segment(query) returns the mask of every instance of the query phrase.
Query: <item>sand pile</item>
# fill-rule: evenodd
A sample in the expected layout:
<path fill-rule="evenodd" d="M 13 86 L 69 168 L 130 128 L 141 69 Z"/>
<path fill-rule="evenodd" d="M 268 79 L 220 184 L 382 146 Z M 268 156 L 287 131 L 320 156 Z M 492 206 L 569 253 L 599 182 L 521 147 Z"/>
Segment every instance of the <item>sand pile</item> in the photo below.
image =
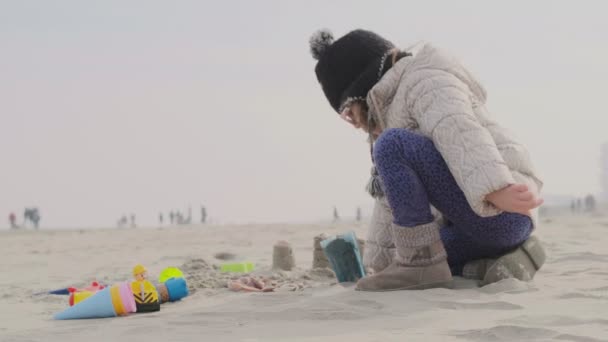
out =
<path fill-rule="evenodd" d="M 193 258 L 188 260 L 180 267 L 187 279 L 190 291 L 193 293 L 201 289 L 226 289 L 230 281 L 235 280 L 245 275 L 260 278 L 272 282 L 277 291 L 301 291 L 308 288 L 333 285 L 337 283 L 333 272 L 327 268 L 319 268 L 310 270 L 306 270 L 295 268 L 290 271 L 274 270 L 267 266 L 262 266 L 253 272 L 246 274 L 221 273 L 219 265 L 209 263 L 205 260 L 201 258 Z"/>

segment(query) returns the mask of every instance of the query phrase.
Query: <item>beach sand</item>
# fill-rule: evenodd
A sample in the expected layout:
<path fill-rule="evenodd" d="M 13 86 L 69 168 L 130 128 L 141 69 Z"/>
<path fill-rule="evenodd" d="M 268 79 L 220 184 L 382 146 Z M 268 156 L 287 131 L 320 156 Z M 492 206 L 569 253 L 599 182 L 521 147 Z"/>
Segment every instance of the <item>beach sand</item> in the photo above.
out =
<path fill-rule="evenodd" d="M 0 237 L 0 341 L 230 341 L 557 341 L 608 341 L 608 250 L 607 246 L 608 218 L 600 216 L 558 216 L 545 218 L 536 234 L 543 240 L 549 260 L 531 283 L 507 280 L 481 288 L 469 281 L 457 278 L 454 289 L 376 293 L 355 292 L 352 286 L 337 285 L 327 272 L 310 270 L 313 257 L 313 237 L 321 233 L 335 234 L 354 229 L 361 238 L 365 236 L 366 224 L 203 226 L 156 228 L 1 232 Z M 67 297 L 37 293 L 71 285 L 82 286 L 94 279 L 109 283 L 130 279 L 131 268 L 138 263 L 145 264 L 152 279 L 166 266 L 182 266 L 194 294 L 180 302 L 164 304 L 160 312 L 108 319 L 53 321 L 51 315 L 67 307 Z M 225 288 L 228 276 L 220 274 L 216 268 L 222 261 L 213 257 L 218 253 L 233 253 L 237 259 L 254 261 L 260 274 L 274 277 L 279 283 L 280 291 L 272 293 L 235 293 Z M 297 269 L 287 272 L 271 272 L 273 244 L 279 240 L 286 240 L 292 245 Z"/>

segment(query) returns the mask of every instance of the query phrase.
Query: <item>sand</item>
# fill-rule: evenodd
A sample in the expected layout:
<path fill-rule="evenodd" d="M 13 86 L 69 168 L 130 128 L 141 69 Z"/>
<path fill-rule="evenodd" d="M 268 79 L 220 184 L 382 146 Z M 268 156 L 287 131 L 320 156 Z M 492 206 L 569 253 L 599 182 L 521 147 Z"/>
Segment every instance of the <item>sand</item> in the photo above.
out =
<path fill-rule="evenodd" d="M 345 224 L 288 225 L 207 226 L 69 231 L 25 231 L 0 233 L 0 341 L 191 341 L 467 341 L 608 341 L 608 250 L 607 246 L 608 218 L 597 216 L 559 216 L 543 219 L 543 225 L 537 233 L 545 244 L 549 258 L 545 266 L 531 283 L 507 280 L 481 288 L 466 280 L 456 279 L 456 290 L 438 289 L 420 291 L 381 293 L 356 293 L 351 286 L 338 286 L 328 272 L 310 270 L 313 259 L 313 237 L 321 233 L 336 234 L 352 229 L 364 237 L 365 225 Z M 152 276 L 167 266 L 183 266 L 194 294 L 179 303 L 163 304 L 161 312 L 109 319 L 70 321 L 52 321 L 52 314 L 67 306 L 67 297 L 36 293 L 70 285 L 82 285 L 94 279 L 109 282 L 129 279 L 130 269 L 137 263 L 145 264 Z M 220 274 L 216 267 L 223 261 L 215 258 L 255 261 L 260 275 L 274 278 L 280 290 L 273 293 L 235 293 L 225 288 L 229 276 Z M 273 246 L 278 240 L 287 240 L 293 248 L 296 266 L 293 271 L 271 271 Z"/>

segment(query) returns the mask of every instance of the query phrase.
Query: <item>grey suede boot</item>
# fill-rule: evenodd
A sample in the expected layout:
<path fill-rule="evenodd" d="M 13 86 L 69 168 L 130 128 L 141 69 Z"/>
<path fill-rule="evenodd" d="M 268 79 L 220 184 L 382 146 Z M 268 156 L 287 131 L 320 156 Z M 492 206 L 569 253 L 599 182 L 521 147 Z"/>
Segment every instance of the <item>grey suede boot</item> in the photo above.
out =
<path fill-rule="evenodd" d="M 539 240 L 536 236 L 532 236 L 515 250 L 500 257 L 494 262 L 490 264 L 485 273 L 481 285 L 485 285 L 509 278 L 515 278 L 524 281 L 528 281 L 532 280 L 536 272 L 541 268 L 545 261 L 546 257 L 545 252 Z"/>
<path fill-rule="evenodd" d="M 356 289 L 362 291 L 386 291 L 424 289 L 450 286 L 452 279 L 451 273 L 447 261 L 447 256 L 439 235 L 439 225 L 435 222 L 410 228 L 392 225 L 393 240 L 396 248 L 396 256 L 389 266 L 380 272 L 362 279 L 358 281 Z"/>
<path fill-rule="evenodd" d="M 466 279 L 474 280 L 478 280 L 480 281 L 484 279 L 487 270 L 497 259 L 491 259 L 485 258 L 487 259 L 477 259 L 466 263 L 463 268 L 462 273 L 462 277 Z"/>
<path fill-rule="evenodd" d="M 544 263 L 546 258 L 545 252 L 539 240 L 536 236 L 532 236 L 516 249 L 496 259 L 480 259 L 469 262 L 463 267 L 462 277 L 468 279 L 480 280 L 485 285 L 509 278 L 515 278 L 523 281 L 527 281 L 531 280 Z"/>

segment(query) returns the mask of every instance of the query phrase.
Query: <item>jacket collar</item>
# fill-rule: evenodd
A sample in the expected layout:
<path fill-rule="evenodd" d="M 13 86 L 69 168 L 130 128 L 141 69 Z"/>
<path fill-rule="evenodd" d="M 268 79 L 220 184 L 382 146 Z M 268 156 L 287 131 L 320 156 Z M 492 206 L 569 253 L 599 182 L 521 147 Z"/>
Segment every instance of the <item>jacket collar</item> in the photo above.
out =
<path fill-rule="evenodd" d="M 388 107 L 392 101 L 398 88 L 402 77 L 406 72 L 408 67 L 419 51 L 420 51 L 426 46 L 426 42 L 419 42 L 404 50 L 412 54 L 412 56 L 407 56 L 401 59 L 392 67 L 384 75 L 372 89 L 368 92 L 367 101 L 369 111 L 368 115 L 371 115 L 377 122 L 379 126 L 383 129 L 387 127 L 387 120 L 386 115 Z"/>
<path fill-rule="evenodd" d="M 367 100 L 369 114 L 376 120 L 378 125 L 382 128 L 386 128 L 386 116 L 387 110 L 394 97 L 403 74 L 412 57 L 411 56 L 407 56 L 398 61 L 392 68 L 388 70 L 384 76 L 380 80 L 368 93 Z"/>

